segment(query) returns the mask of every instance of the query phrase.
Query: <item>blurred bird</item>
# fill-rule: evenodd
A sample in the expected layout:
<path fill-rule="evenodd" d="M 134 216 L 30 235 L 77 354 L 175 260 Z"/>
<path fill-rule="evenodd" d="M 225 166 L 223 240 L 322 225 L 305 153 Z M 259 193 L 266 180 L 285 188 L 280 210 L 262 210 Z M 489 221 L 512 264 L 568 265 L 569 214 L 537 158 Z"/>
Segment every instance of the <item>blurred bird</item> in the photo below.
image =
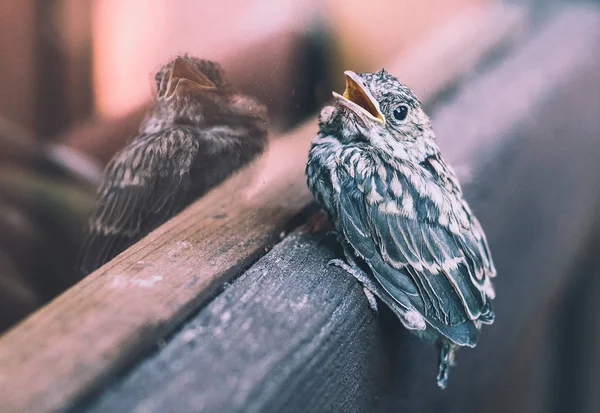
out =
<path fill-rule="evenodd" d="M 252 98 L 238 93 L 228 81 L 220 64 L 183 55 L 176 58 L 161 68 L 156 75 L 157 101 L 141 125 L 138 135 L 110 161 L 104 173 L 103 181 L 99 189 L 96 206 L 89 223 L 89 231 L 80 254 L 80 268 L 85 274 L 93 271 L 176 214 L 191 202 L 263 152 L 267 142 L 267 115 L 265 107 Z"/>
<path fill-rule="evenodd" d="M 343 96 L 334 92 L 335 105 L 323 108 L 319 121 L 320 131 L 312 143 L 306 170 L 309 188 L 328 214 L 344 250 L 346 261 L 337 259 L 329 262 L 344 269 L 361 283 L 370 305 L 376 312 L 378 296 L 400 318 L 405 327 L 425 339 L 439 343 L 440 353 L 437 382 L 441 388 L 446 387 L 449 367 L 453 364 L 455 350 L 460 346 L 475 347 L 481 324 L 490 324 L 495 320 L 491 302 L 495 294 L 490 279 L 496 272 L 483 230 L 464 199 L 455 173 L 442 159 L 429 119 L 411 90 L 383 69 L 376 73 L 357 73 L 346 71 L 346 88 Z"/>

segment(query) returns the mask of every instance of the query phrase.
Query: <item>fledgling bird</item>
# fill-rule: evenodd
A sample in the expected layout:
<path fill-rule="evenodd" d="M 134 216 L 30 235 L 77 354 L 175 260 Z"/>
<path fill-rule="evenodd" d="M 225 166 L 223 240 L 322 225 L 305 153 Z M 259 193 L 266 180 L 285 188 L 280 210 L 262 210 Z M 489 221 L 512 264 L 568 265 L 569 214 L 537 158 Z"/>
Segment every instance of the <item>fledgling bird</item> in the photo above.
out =
<path fill-rule="evenodd" d="M 321 206 L 326 210 L 344 250 L 346 261 L 333 259 L 330 263 L 343 268 L 361 282 L 371 308 L 377 309 L 376 296 L 392 309 L 406 327 L 422 338 L 439 343 L 440 355 L 437 382 L 441 388 L 446 387 L 449 367 L 453 364 L 455 350 L 460 346 L 475 347 L 482 324 L 490 324 L 495 320 L 491 302 L 495 295 L 490 278 L 495 276 L 496 272 L 483 230 L 464 199 L 455 173 L 441 156 L 430 121 L 413 91 L 383 69 L 376 73 L 357 73 L 346 71 L 346 88 L 343 96 L 334 92 L 335 104 L 324 108 L 319 119 L 319 132 L 312 144 L 306 170 L 308 186 Z"/>
<path fill-rule="evenodd" d="M 220 65 L 211 61 L 199 59 L 185 55 L 174 59 L 162 67 L 155 76 L 157 88 L 156 103 L 142 123 L 138 134 L 125 148 L 115 155 L 106 168 L 98 193 L 96 207 L 90 218 L 88 234 L 80 252 L 79 267 L 86 274 L 96 269 L 176 214 L 193 201 L 263 152 L 267 142 L 267 108 L 251 97 L 239 93 L 228 81 Z"/>

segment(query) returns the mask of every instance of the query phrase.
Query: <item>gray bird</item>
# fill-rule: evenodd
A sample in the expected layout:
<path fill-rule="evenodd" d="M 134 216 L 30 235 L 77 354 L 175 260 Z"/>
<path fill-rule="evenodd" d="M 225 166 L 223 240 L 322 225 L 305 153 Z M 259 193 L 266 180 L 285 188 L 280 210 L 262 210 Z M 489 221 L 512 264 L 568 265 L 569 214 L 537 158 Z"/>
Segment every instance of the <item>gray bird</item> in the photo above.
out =
<path fill-rule="evenodd" d="M 383 70 L 376 73 L 357 73 L 346 71 L 346 88 L 343 96 L 334 92 L 335 104 L 324 108 L 319 119 L 319 132 L 312 144 L 306 170 L 308 185 L 316 199 L 328 214 L 344 250 L 346 261 L 333 259 L 330 263 L 343 268 L 361 283 L 370 305 L 376 312 L 378 296 L 399 317 L 405 327 L 424 339 L 436 342 L 441 347 L 437 383 L 442 388 L 446 387 L 449 367 L 453 364 L 455 350 L 460 346 L 475 347 L 482 324 L 490 324 L 495 320 L 491 302 L 495 295 L 491 280 L 496 272 L 483 230 L 464 199 L 455 173 L 441 156 L 430 121 L 412 91 L 398 80 Z"/>
<path fill-rule="evenodd" d="M 224 179 L 262 153 L 267 143 L 267 112 L 265 107 L 254 99 L 237 92 L 227 80 L 220 64 L 183 55 L 176 58 L 161 68 L 156 75 L 157 95 L 156 103 L 141 125 L 138 135 L 110 161 L 105 171 L 98 193 L 96 205 L 89 222 L 89 231 L 80 253 L 79 268 L 86 274 L 94 270 L 163 223 Z"/>

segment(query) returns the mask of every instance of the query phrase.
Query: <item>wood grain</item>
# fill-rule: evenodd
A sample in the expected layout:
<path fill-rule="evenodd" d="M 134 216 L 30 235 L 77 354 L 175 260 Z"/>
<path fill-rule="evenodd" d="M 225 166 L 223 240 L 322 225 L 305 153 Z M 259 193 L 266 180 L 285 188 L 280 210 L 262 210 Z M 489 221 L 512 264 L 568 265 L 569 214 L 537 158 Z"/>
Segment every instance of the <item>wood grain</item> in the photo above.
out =
<path fill-rule="evenodd" d="M 248 267 L 280 237 L 281 232 L 293 227 L 299 213 L 310 204 L 311 198 L 305 185 L 304 166 L 309 145 L 316 131 L 316 123 L 314 119 L 291 134 L 274 141 L 266 154 L 251 167 L 242 171 L 59 297 L 0 338 L 0 398 L 3 412 L 45 412 L 66 410 L 121 370 L 141 353 L 160 341 L 206 300 L 219 286 Z M 436 72 L 455 69 L 453 76 L 443 75 L 447 79 L 456 78 L 479 60 L 469 57 L 471 65 L 457 66 L 433 60 L 414 72 L 414 78 L 404 80 L 418 91 L 426 89 L 430 77 L 439 77 Z M 505 9 L 492 8 L 493 20 L 503 22 L 515 15 Z M 479 36 L 485 36 L 477 24 L 461 28 Z M 497 43 L 483 45 L 477 54 L 480 58 Z M 508 26 L 498 40 L 510 39 L 512 32 Z M 387 66 L 393 74 L 404 69 L 399 67 Z M 441 50 L 431 55 L 433 59 L 444 56 Z M 461 55 L 458 49 L 454 59 L 460 61 Z"/>

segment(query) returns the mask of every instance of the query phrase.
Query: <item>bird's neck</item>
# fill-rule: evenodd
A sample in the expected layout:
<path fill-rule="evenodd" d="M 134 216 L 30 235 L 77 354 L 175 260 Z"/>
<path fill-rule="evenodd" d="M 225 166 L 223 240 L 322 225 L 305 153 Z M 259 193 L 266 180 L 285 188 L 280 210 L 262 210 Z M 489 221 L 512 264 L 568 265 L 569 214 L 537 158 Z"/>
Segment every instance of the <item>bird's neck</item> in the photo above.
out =
<path fill-rule="evenodd" d="M 167 105 L 159 102 L 151 109 L 142 122 L 139 129 L 140 133 L 146 133 L 148 134 L 157 133 L 163 130 L 179 125 L 201 125 L 205 122 L 202 114 L 196 109 L 182 105 Z"/>
<path fill-rule="evenodd" d="M 405 163 L 410 163 L 419 164 L 429 157 L 439 154 L 439 149 L 434 140 L 434 135 L 430 136 L 422 136 L 417 139 L 395 139 L 388 136 L 374 136 L 370 137 L 370 142 L 372 146 L 383 160 L 388 161 L 399 161 Z"/>

